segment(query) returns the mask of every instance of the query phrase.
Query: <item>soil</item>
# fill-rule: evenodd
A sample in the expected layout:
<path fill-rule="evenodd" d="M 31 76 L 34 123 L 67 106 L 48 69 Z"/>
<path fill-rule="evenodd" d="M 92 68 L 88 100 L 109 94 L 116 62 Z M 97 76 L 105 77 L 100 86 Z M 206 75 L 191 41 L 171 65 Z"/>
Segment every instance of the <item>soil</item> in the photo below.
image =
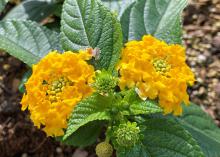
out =
<path fill-rule="evenodd" d="M 19 103 L 22 95 L 18 90 L 19 83 L 22 76 L 27 69 L 25 65 L 18 60 L 3 52 L 0 52 L 0 157 L 94 157 L 94 148 L 81 149 L 64 146 L 58 142 L 51 138 L 46 137 L 45 133 L 35 128 L 30 120 L 27 112 L 21 111 Z M 192 68 L 196 75 L 197 79 L 195 86 L 189 90 L 192 102 L 200 105 L 214 120 L 220 127 L 220 0 L 196 0 L 194 1 L 190 1 L 189 5 L 184 12 L 184 41 L 187 48 L 187 62 Z"/>

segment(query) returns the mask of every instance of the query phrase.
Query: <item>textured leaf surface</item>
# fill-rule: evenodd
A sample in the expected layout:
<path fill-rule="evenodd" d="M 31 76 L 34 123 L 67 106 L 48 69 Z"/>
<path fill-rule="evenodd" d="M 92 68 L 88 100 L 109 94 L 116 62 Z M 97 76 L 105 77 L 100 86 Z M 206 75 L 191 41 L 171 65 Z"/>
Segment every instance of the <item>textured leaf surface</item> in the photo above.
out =
<path fill-rule="evenodd" d="M 2 12 L 2 11 L 9 0 L 0 0 L 0 12 Z"/>
<path fill-rule="evenodd" d="M 97 139 L 101 131 L 104 121 L 93 121 L 81 127 L 75 132 L 65 140 L 62 140 L 62 137 L 58 139 L 58 140 L 67 145 L 82 147 L 88 146 L 93 144 Z"/>
<path fill-rule="evenodd" d="M 145 101 L 141 99 L 140 98 L 136 92 L 134 91 L 136 90 L 129 90 L 126 94 L 125 98 L 124 99 L 128 102 L 130 111 L 128 114 L 129 115 L 133 115 L 146 114 L 161 113 L 162 111 L 162 109 L 158 106 L 158 102 L 157 101 L 149 100 L 145 100 Z"/>
<path fill-rule="evenodd" d="M 96 68 L 100 69 L 104 68 L 112 71 L 116 63 L 119 58 L 120 52 L 122 45 L 122 33 L 121 29 L 120 24 L 115 16 L 107 9 L 101 4 L 95 0 L 66 0 L 64 4 L 63 9 L 61 24 L 61 39 L 62 45 L 65 50 L 75 50 L 84 49 L 90 47 L 94 47 L 92 48 L 98 47 L 101 51 L 100 58 L 95 63 Z"/>
<path fill-rule="evenodd" d="M 11 10 L 4 18 L 4 20 L 14 19 L 19 20 L 30 20 L 40 22 L 55 11 L 58 7 L 58 5 L 50 1 L 42 0 L 28 0 L 22 2 Z"/>
<path fill-rule="evenodd" d="M 129 36 L 129 30 L 130 18 L 132 9 L 135 4 L 135 2 L 131 4 L 126 8 L 122 14 L 121 18 L 120 19 L 121 24 L 122 28 L 123 36 L 123 41 L 125 44 L 128 40 Z"/>
<path fill-rule="evenodd" d="M 117 13 L 119 17 L 121 16 L 124 11 L 129 5 L 135 1 L 136 0 L 102 0 L 102 3 L 107 7 L 114 13 Z"/>
<path fill-rule="evenodd" d="M 16 57 L 22 61 L 30 66 L 31 66 L 36 63 L 49 52 L 49 51 L 58 49 L 59 51 L 59 34 L 37 24 L 38 23 L 27 21 L 1 21 L 0 24 L 0 49 L 1 49 Z"/>
<path fill-rule="evenodd" d="M 152 100 L 147 100 L 145 101 L 141 100 L 137 100 L 135 101 L 131 104 L 130 109 L 132 115 L 147 114 L 159 113 L 162 112 L 162 109 L 159 107 L 157 102 Z"/>
<path fill-rule="evenodd" d="M 117 153 L 117 157 L 151 157 L 151 156 L 146 150 L 144 145 L 142 144 L 136 144 L 134 147 L 126 149 L 122 149 L 121 147 L 121 149 L 116 151 Z"/>
<path fill-rule="evenodd" d="M 158 117 L 154 117 L 149 118 L 151 117 L 146 118 L 145 122 L 142 123 L 143 127 L 143 133 L 144 137 L 142 141 L 142 144 L 138 145 L 137 145 L 129 150 L 126 149 L 118 151 L 118 157 L 204 157 L 204 156 L 196 142 L 189 133 L 185 130 L 177 123 L 175 121 L 164 118 Z"/>
<path fill-rule="evenodd" d="M 180 14 L 187 4 L 187 0 L 180 0 L 182 1 L 174 0 L 166 0 L 162 1 L 154 0 L 137 0 L 136 4 L 133 6 L 131 11 L 130 12 L 130 16 L 129 23 L 121 23 L 124 25 L 129 25 L 128 40 L 139 40 L 143 37 L 142 36 L 146 34 L 150 34 L 169 43 L 181 43 L 181 32 Z M 127 16 L 123 16 L 121 17 L 127 18 Z M 126 34 L 123 35 L 126 37 Z M 127 26 L 122 26 L 125 27 Z"/>
<path fill-rule="evenodd" d="M 220 155 L 220 130 L 214 123 L 211 117 L 210 117 L 200 109 L 201 108 L 193 104 L 192 103 L 189 107 L 185 107 L 183 116 L 179 119 L 180 121 L 184 126 L 193 136 L 198 142 L 202 149 L 206 157 L 219 157 Z"/>
<path fill-rule="evenodd" d="M 72 113 L 69 119 L 68 123 L 68 127 L 64 137 L 64 141 L 82 126 L 92 121 L 99 120 L 109 120 L 110 118 L 110 116 L 106 109 L 110 106 L 112 100 L 110 99 L 112 98 L 102 96 L 98 94 L 93 94 L 93 95 L 83 100 L 78 104 L 77 104 Z"/>

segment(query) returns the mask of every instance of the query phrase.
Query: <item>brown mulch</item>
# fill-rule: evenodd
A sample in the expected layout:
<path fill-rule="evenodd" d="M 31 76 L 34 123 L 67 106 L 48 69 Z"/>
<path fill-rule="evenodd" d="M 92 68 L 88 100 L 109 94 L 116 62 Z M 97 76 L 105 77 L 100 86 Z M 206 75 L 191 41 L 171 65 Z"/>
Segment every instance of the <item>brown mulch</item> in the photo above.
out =
<path fill-rule="evenodd" d="M 220 125 L 220 0 L 191 0 L 189 5 L 184 13 L 184 39 L 187 49 L 188 63 L 192 68 L 195 73 L 197 78 L 197 82 L 193 88 L 190 91 L 191 100 L 203 107 L 205 111 L 211 115 L 218 125 Z M 83 150 L 61 145 L 52 138 L 47 138 L 43 132 L 35 128 L 29 119 L 28 114 L 21 111 L 19 103 L 22 95 L 17 90 L 21 78 L 26 69 L 25 65 L 21 63 L 21 62 L 5 53 L 0 52 L 0 157 L 90 157 L 95 156 L 93 152 L 88 153 L 88 151 Z"/>
<path fill-rule="evenodd" d="M 191 0 L 189 5 L 184 13 L 184 39 L 187 49 L 188 63 L 192 68 L 196 76 L 197 82 L 190 93 L 191 93 L 191 98 L 193 102 L 202 106 L 206 112 L 210 114 L 219 126 L 220 124 L 220 0 Z"/>

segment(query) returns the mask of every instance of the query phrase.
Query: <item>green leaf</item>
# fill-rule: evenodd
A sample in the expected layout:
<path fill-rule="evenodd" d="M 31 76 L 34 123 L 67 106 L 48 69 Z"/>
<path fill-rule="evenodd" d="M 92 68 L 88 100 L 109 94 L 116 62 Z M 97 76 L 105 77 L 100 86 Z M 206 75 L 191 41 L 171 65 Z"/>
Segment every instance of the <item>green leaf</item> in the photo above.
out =
<path fill-rule="evenodd" d="M 19 20 L 30 20 L 38 22 L 40 22 L 47 17 L 53 13 L 59 6 L 59 5 L 51 1 L 43 0 L 28 0 L 22 2 L 11 10 L 4 18 L 4 20 L 14 19 Z"/>
<path fill-rule="evenodd" d="M 145 149 L 144 145 L 142 144 L 137 144 L 133 147 L 129 148 L 122 148 L 116 151 L 117 155 L 117 157 L 151 157 L 151 156 Z"/>
<path fill-rule="evenodd" d="M 135 91 L 135 90 L 132 89 L 127 92 L 126 92 L 124 100 L 129 104 L 129 108 L 130 112 L 126 114 L 129 115 L 135 115 L 146 114 L 161 113 L 162 111 L 162 109 L 158 106 L 158 102 L 154 100 L 148 100 L 150 99 L 144 100 L 142 100 Z"/>
<path fill-rule="evenodd" d="M 0 24 L 0 49 L 5 51 L 21 60 L 22 61 L 30 66 L 31 66 L 36 63 L 49 52 L 52 50 L 59 50 L 59 34 L 44 27 L 34 22 L 28 21 L 19 21 L 14 20 L 10 21 L 1 21 Z"/>
<path fill-rule="evenodd" d="M 65 134 L 63 139 L 65 140 L 70 136 L 82 126 L 92 121 L 101 120 L 110 120 L 110 115 L 107 109 L 111 106 L 112 98 L 110 97 L 106 97 L 95 93 L 91 96 L 83 100 L 77 104 L 72 113 L 70 117 L 68 122 L 68 126 Z"/>
<path fill-rule="evenodd" d="M 220 130 L 214 123 L 211 117 L 209 117 L 206 113 L 202 111 L 200 107 L 199 107 L 194 104 L 192 104 L 188 107 L 184 107 L 184 112 L 183 116 L 179 118 L 179 120 L 183 125 L 193 136 L 198 142 L 202 149 L 206 157 L 219 157 L 220 155 Z"/>
<path fill-rule="evenodd" d="M 64 137 L 59 137 L 58 140 L 66 145 L 68 145 L 80 147 L 85 147 L 94 144 L 99 136 L 101 131 L 102 127 L 103 126 L 105 121 L 92 121 L 94 122 L 89 122 L 89 123 L 81 127 L 75 132 L 65 140 L 61 139 Z"/>
<path fill-rule="evenodd" d="M 135 1 L 136 0 L 102 0 L 102 3 L 107 7 L 114 13 L 117 13 L 119 17 L 121 16 L 124 11 L 129 5 Z"/>
<path fill-rule="evenodd" d="M 22 78 L 18 88 L 21 93 L 25 93 L 25 86 L 24 85 L 28 80 L 32 73 L 32 70 L 27 70 L 29 71 L 25 72 Z"/>
<path fill-rule="evenodd" d="M 151 116 L 153 117 L 148 116 L 142 124 L 140 124 L 141 129 L 143 130 L 142 135 L 143 133 L 143 138 L 142 143 L 138 145 L 138 144 L 132 148 L 128 149 L 120 149 L 117 151 L 118 157 L 204 157 L 204 156 L 196 142 L 188 132 L 181 127 L 178 123 L 171 119 L 164 118 L 161 116 Z"/>
<path fill-rule="evenodd" d="M 158 102 L 154 100 L 146 100 L 144 101 L 140 99 L 135 101 L 130 105 L 130 110 L 132 115 L 146 114 L 161 113 L 162 111 L 162 109 L 158 106 Z"/>
<path fill-rule="evenodd" d="M 9 0 L 0 0 L 0 14 L 2 12 L 5 7 L 5 6 Z"/>
<path fill-rule="evenodd" d="M 124 25 L 128 25 L 129 29 L 128 36 L 128 40 L 140 40 L 144 34 L 150 34 L 158 38 L 159 39 L 164 40 L 169 43 L 177 43 L 181 44 L 181 28 L 180 15 L 183 10 L 186 6 L 187 4 L 187 0 L 180 0 L 182 1 L 172 0 L 161 1 L 153 0 L 137 0 L 136 4 L 133 6 L 131 11 L 130 12 L 130 16 L 129 23 L 121 23 Z M 126 27 L 128 26 L 122 26 L 124 27 L 122 28 Z M 125 18 L 127 17 L 126 15 Z"/>
<path fill-rule="evenodd" d="M 122 28 L 123 36 L 123 41 L 125 44 L 128 40 L 129 36 L 129 29 L 130 17 L 132 9 L 135 4 L 135 2 L 131 4 L 130 3 L 129 7 L 126 8 L 123 13 L 120 19 L 121 24 Z"/>
<path fill-rule="evenodd" d="M 64 50 L 74 50 L 76 51 L 80 49 L 84 49 L 90 47 L 94 48 L 97 47 L 101 50 L 100 57 L 95 63 L 95 67 L 98 69 L 108 69 L 109 71 L 113 71 L 115 65 L 119 58 L 122 45 L 122 33 L 121 29 L 120 24 L 117 19 L 112 13 L 96 0 L 66 0 L 64 3 L 62 15 L 61 26 L 61 42 Z"/>

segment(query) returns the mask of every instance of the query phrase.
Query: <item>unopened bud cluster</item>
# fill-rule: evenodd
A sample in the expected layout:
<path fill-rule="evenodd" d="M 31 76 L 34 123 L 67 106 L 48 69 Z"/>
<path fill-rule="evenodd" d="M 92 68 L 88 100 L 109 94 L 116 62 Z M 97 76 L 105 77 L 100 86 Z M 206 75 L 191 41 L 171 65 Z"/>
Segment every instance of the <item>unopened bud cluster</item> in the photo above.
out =
<path fill-rule="evenodd" d="M 134 145 L 139 141 L 140 135 L 139 136 L 140 130 L 138 126 L 137 128 L 137 123 L 133 122 L 134 123 L 128 122 L 127 123 L 121 124 L 118 126 L 115 132 L 116 141 L 118 144 L 119 145 L 125 147 L 129 147 Z"/>
<path fill-rule="evenodd" d="M 118 80 L 118 79 L 113 76 L 106 71 L 101 71 L 103 72 L 98 71 L 96 75 L 96 80 L 94 84 L 94 86 L 99 93 L 104 93 L 102 94 L 106 93 L 113 92 L 115 87 L 117 86 Z"/>

